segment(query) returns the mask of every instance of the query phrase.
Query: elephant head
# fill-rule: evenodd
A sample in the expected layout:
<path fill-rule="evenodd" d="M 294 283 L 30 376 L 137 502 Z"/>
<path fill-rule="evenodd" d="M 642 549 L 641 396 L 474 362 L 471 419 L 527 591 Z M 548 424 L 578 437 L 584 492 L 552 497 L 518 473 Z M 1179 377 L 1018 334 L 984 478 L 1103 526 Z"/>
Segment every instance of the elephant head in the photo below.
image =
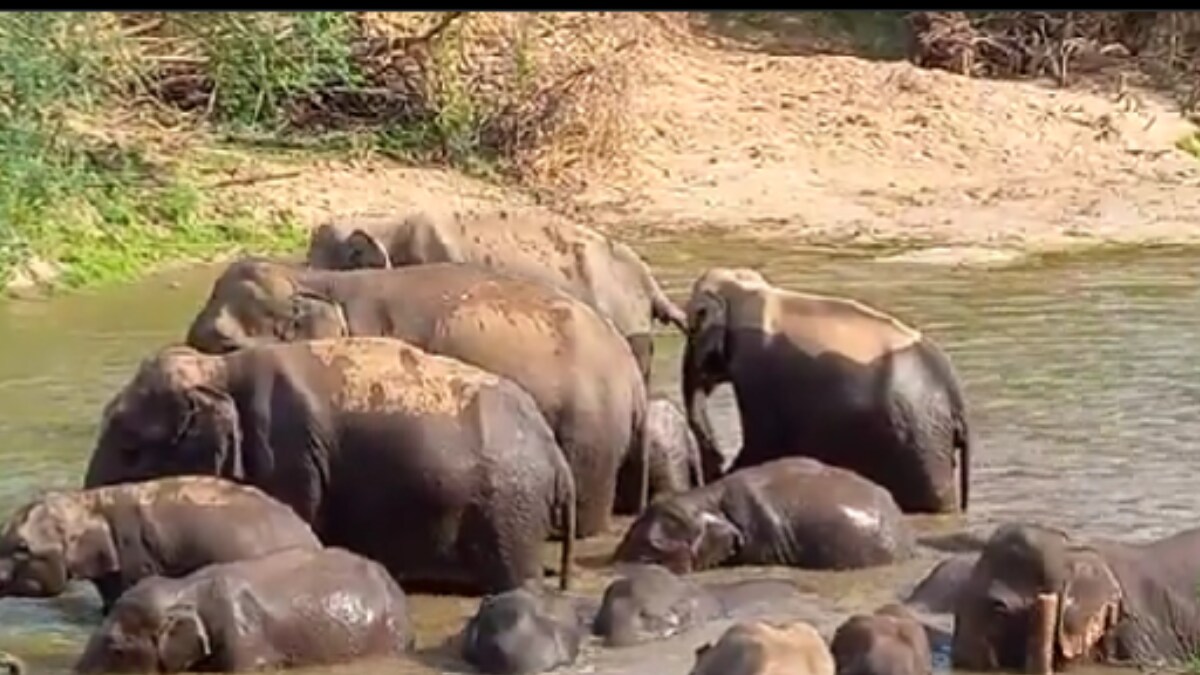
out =
<path fill-rule="evenodd" d="M 94 579 L 117 570 L 117 555 L 111 535 L 105 523 L 75 495 L 51 492 L 17 510 L 9 520 L 0 538 L 0 596 L 33 597 L 53 597 L 65 592 L 69 580 L 80 578 Z"/>
<path fill-rule="evenodd" d="M 238 408 L 228 390 L 230 370 L 223 358 L 200 353 L 188 347 L 171 346 L 143 361 L 133 379 L 104 408 L 98 440 L 87 470 L 85 484 L 88 488 L 175 475 L 213 475 L 240 480 L 246 477 L 242 454 L 242 438 Z"/>
<path fill-rule="evenodd" d="M 718 449 L 707 410 L 707 397 L 716 386 L 731 379 L 728 367 L 731 357 L 731 303 L 743 289 L 750 290 L 767 286 L 768 282 L 758 273 L 749 269 L 714 268 L 699 277 L 693 285 L 690 298 L 686 306 L 687 338 L 682 364 L 683 397 L 690 425 L 700 447 L 706 483 L 719 477 L 723 460 Z"/>
<path fill-rule="evenodd" d="M 371 232 L 380 229 L 361 226 L 353 222 L 347 223 L 330 222 L 322 224 L 313 231 L 307 255 L 307 265 L 317 269 L 346 270 L 368 268 L 392 268 L 391 258 L 379 232 Z"/>
<path fill-rule="evenodd" d="M 743 545 L 744 539 L 740 531 L 724 517 L 702 509 L 689 508 L 677 500 L 668 498 L 654 502 L 638 517 L 617 547 L 614 557 L 617 561 L 659 564 L 677 574 L 685 574 L 717 566 L 736 555 Z"/>
<path fill-rule="evenodd" d="M 256 258 L 248 258 L 231 263 L 217 279 L 207 301 L 188 330 L 187 344 L 204 352 L 219 354 L 262 342 L 284 342 L 346 336 L 349 331 L 341 305 L 331 299 L 327 293 L 303 282 L 304 271 L 291 266 Z"/>
<path fill-rule="evenodd" d="M 136 585 L 117 601 L 112 610 L 89 639 L 75 667 L 77 673 L 143 673 L 147 672 L 170 673 L 186 672 L 212 654 L 212 644 L 208 627 L 194 601 L 180 590 L 180 582 L 159 577 L 149 577 Z"/>
<path fill-rule="evenodd" d="M 307 262 L 310 267 L 320 269 L 347 270 L 369 268 L 383 269 L 418 264 L 453 261 L 450 252 L 439 233 L 438 226 L 427 213 L 416 211 L 399 218 L 392 215 L 363 216 L 343 221 L 336 221 L 323 224 L 314 230 L 307 255 Z"/>
<path fill-rule="evenodd" d="M 1120 613 L 1123 590 L 1108 563 L 1097 550 L 1075 544 L 1064 532 L 1026 524 L 1012 524 L 999 527 L 988 541 L 956 601 L 952 655 L 953 665 L 977 671 L 1002 669 L 1041 673 L 1052 667 L 1057 670 L 1075 662 L 1095 660 Z"/>

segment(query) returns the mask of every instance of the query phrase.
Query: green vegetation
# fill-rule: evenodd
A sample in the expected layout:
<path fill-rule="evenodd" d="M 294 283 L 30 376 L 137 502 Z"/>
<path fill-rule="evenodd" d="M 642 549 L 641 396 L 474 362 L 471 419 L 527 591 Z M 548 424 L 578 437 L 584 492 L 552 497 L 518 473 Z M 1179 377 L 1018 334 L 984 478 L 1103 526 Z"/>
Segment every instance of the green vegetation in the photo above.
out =
<path fill-rule="evenodd" d="M 1183 137 L 1176 144 L 1179 149 L 1200 160 L 1200 132 L 1197 132 Z"/>
<path fill-rule="evenodd" d="M 123 57 L 119 34 L 103 25 L 104 15 L 88 13 L 0 13 L 0 176 L 0 282 L 7 282 L 30 260 L 41 260 L 61 269 L 58 283 L 71 287 L 127 279 L 168 259 L 203 257 L 241 246 L 269 251 L 296 245 L 296 229 L 280 223 L 257 223 L 246 209 L 219 203 L 222 196 L 204 188 L 197 169 L 151 160 L 143 147 L 107 139 L 102 131 L 88 128 L 84 120 L 100 118 L 113 98 L 128 92 L 121 85 L 136 74 Z"/>
<path fill-rule="evenodd" d="M 853 54 L 870 58 L 887 59 L 903 59 L 906 52 L 907 30 L 905 23 L 906 11 L 870 11 L 847 10 L 833 11 L 743 12 L 726 11 L 708 13 L 707 19 L 710 27 L 733 38 L 756 44 L 765 50 L 802 53 L 813 51 Z"/>

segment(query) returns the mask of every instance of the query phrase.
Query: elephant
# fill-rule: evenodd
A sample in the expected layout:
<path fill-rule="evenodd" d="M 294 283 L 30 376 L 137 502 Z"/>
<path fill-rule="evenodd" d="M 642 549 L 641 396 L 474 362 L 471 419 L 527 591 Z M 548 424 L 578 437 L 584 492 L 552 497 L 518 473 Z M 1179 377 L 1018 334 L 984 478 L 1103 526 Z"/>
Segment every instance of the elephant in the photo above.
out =
<path fill-rule="evenodd" d="M 925 629 L 913 613 L 903 606 L 890 602 L 869 614 L 855 614 L 837 628 L 830 646 L 836 665 L 838 675 L 932 675 L 933 663 L 930 645 Z"/>
<path fill-rule="evenodd" d="M 337 664 L 370 657 L 402 657 L 414 648 L 405 593 L 378 563 L 336 547 L 315 550 L 287 549 L 254 559 L 210 565 L 182 578 L 146 577 L 123 595 L 89 639 L 74 669 L 80 673 L 134 672 L 235 672 Z"/>
<path fill-rule="evenodd" d="M 1152 542 L 1132 544 L 1102 539 L 1083 541 L 1054 528 L 1019 522 L 998 526 L 990 536 L 957 599 L 951 657 L 955 667 L 984 671 L 1000 669 L 1042 673 L 1084 663 L 1160 668 L 1187 664 L 1200 649 L 1200 605 L 1195 588 L 1200 575 L 1200 528 L 1192 528 Z"/>
<path fill-rule="evenodd" d="M 93 487 L 168 475 L 208 474 L 252 484 L 296 510 L 326 545 L 345 548 L 381 562 L 400 583 L 463 590 L 502 591 L 543 575 L 539 549 L 556 526 L 569 535 L 563 538 L 560 585 L 569 583 L 575 500 L 572 473 L 531 396 L 510 381 L 451 358 L 432 355 L 394 338 L 346 338 L 258 345 L 225 355 L 204 354 L 185 346 L 168 346 L 143 361 L 131 381 L 105 405 L 100 433 L 87 470 L 86 486 Z"/>
<path fill-rule="evenodd" d="M 609 530 L 620 463 L 643 449 L 641 436 L 646 414 L 646 392 L 631 353 L 613 325 L 577 299 L 542 284 L 467 265 L 444 263 L 383 270 L 328 271 L 299 268 L 253 258 L 233 262 L 215 282 L 208 300 L 188 331 L 187 344 L 204 352 L 221 353 L 256 343 L 350 336 L 396 337 L 428 352 L 452 357 L 509 379 L 530 393 L 538 404 L 574 472 L 578 504 L 577 536 L 586 537 Z M 642 472 L 642 502 L 646 500 L 648 472 Z"/>
<path fill-rule="evenodd" d="M 475 217 L 438 219 L 418 210 L 401 216 L 376 215 L 337 219 L 319 225 L 312 234 L 306 260 L 311 267 L 322 269 L 386 268 L 433 263 L 472 264 L 539 281 L 562 290 L 589 304 L 612 322 L 629 343 L 647 384 L 653 355 L 652 320 L 685 330 L 685 313 L 665 295 L 647 264 L 628 245 L 555 215 L 530 212 L 513 216 L 504 211 Z"/>
<path fill-rule="evenodd" d="M 642 437 L 645 446 L 640 455 L 630 455 L 622 466 L 618 475 L 615 512 L 624 515 L 636 515 L 640 510 L 639 505 L 642 469 L 641 457 L 650 457 L 648 498 L 652 500 L 658 496 L 680 493 L 703 485 L 703 474 L 698 445 L 684 414 L 677 404 L 665 397 L 650 397 Z"/>
<path fill-rule="evenodd" d="M 181 577 L 209 564 L 253 558 L 289 547 L 317 549 L 322 545 L 308 525 L 293 510 L 255 488 L 213 477 L 183 476 L 92 489 L 48 492 L 17 509 L 0 535 L 0 596 L 53 597 L 64 592 L 70 579 L 88 579 L 96 585 L 106 612 L 121 594 L 145 576 Z"/>
<path fill-rule="evenodd" d="M 527 582 L 521 587 L 483 598 L 475 615 L 469 621 L 462 633 L 462 657 L 480 672 L 507 675 L 539 673 L 575 662 L 582 644 L 588 633 L 587 627 L 595 607 L 583 599 L 552 594 L 538 582 Z"/>
<path fill-rule="evenodd" d="M 852 299 L 800 293 L 776 287 L 761 274 L 750 269 L 716 267 L 697 277 L 687 304 L 688 328 L 682 367 L 682 389 L 685 408 L 700 446 L 708 481 L 720 474 L 723 458 L 716 445 L 707 409 L 708 396 L 717 385 L 730 382 L 736 395 L 744 442 L 729 470 L 734 471 L 784 456 L 803 455 L 855 471 L 888 489 L 904 512 L 965 512 L 968 504 L 971 437 L 964 394 L 948 356 L 927 336 L 880 311 Z"/>
<path fill-rule="evenodd" d="M 835 675 L 835 663 L 827 645 L 815 628 L 806 622 L 798 621 L 783 626 L 764 622 L 738 622 L 726 630 L 716 642 L 699 647 L 696 651 L 696 662 L 689 675 Z"/>
<path fill-rule="evenodd" d="M 902 601 L 906 604 L 935 613 L 952 613 L 960 591 L 965 585 L 978 558 L 978 554 L 960 554 L 939 561 Z"/>
<path fill-rule="evenodd" d="M 8 652 L 0 651 L 0 672 L 4 675 L 25 675 L 28 671 L 27 667 L 22 659 Z"/>
<path fill-rule="evenodd" d="M 887 564 L 908 558 L 914 549 L 913 534 L 889 492 L 853 472 L 803 457 L 787 457 L 736 471 L 706 486 L 653 502 L 633 523 L 616 549 L 614 560 L 624 562 L 658 563 L 678 574 L 731 565 L 785 565 L 803 568 L 840 570 Z"/>
<path fill-rule="evenodd" d="M 592 623 L 592 631 L 609 647 L 624 647 L 651 640 L 663 639 L 717 619 L 734 617 L 770 606 L 778 607 L 790 600 L 801 601 L 801 594 L 795 586 L 785 581 L 765 579 L 720 583 L 698 583 L 678 576 L 660 565 L 624 565 L 621 575 L 606 588 Z"/>

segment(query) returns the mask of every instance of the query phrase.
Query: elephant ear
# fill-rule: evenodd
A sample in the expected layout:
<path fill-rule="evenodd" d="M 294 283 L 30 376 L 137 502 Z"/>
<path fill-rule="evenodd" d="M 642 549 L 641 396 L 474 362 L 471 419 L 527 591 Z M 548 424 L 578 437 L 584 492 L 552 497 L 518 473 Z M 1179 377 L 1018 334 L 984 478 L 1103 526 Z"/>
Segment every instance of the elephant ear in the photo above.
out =
<path fill-rule="evenodd" d="M 196 609 L 188 607 L 177 607 L 169 610 L 158 632 L 156 643 L 158 657 L 162 672 L 171 673 L 182 672 L 211 655 L 211 643 L 208 633 Z"/>
<path fill-rule="evenodd" d="M 184 417 L 179 428 L 179 436 L 175 445 L 181 455 L 180 460 L 187 464 L 189 469 L 203 470 L 205 474 L 239 478 L 244 474 L 241 458 L 242 435 L 237 407 L 228 392 L 206 385 L 194 385 L 184 393 Z"/>
<path fill-rule="evenodd" d="M 379 239 L 362 229 L 356 229 L 345 239 L 346 259 L 348 267 L 352 269 L 369 268 L 389 268 L 393 266 L 388 252 Z"/>
<path fill-rule="evenodd" d="M 112 535 L 99 528 L 88 528 L 67 551 L 67 566 L 72 577 L 83 579 L 96 579 L 120 570 L 117 551 Z"/>
<path fill-rule="evenodd" d="M 278 337 L 285 342 L 304 340 L 345 337 L 349 332 L 344 313 L 339 305 L 327 296 L 310 290 L 300 289 L 291 295 L 291 308 L 289 316 Z"/>
<path fill-rule="evenodd" d="M 1068 573 L 1059 600 L 1057 627 L 1057 641 L 1064 658 L 1070 661 L 1084 657 L 1096 647 L 1118 621 L 1122 596 L 1122 590 L 1112 571 L 1100 556 L 1091 550 L 1073 556 L 1067 564 Z"/>

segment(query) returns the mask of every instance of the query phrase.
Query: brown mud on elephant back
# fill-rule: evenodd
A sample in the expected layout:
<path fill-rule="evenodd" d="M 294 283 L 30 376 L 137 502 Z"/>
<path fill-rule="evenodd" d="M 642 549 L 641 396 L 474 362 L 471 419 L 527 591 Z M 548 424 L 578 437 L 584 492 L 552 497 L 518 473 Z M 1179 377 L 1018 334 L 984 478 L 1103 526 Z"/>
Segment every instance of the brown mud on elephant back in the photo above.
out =
<path fill-rule="evenodd" d="M 762 622 L 739 622 L 727 629 L 715 643 L 702 646 L 696 650 L 696 663 L 689 675 L 835 675 L 835 662 L 824 640 L 814 627 L 801 621 L 784 625 L 778 625 Z"/>

